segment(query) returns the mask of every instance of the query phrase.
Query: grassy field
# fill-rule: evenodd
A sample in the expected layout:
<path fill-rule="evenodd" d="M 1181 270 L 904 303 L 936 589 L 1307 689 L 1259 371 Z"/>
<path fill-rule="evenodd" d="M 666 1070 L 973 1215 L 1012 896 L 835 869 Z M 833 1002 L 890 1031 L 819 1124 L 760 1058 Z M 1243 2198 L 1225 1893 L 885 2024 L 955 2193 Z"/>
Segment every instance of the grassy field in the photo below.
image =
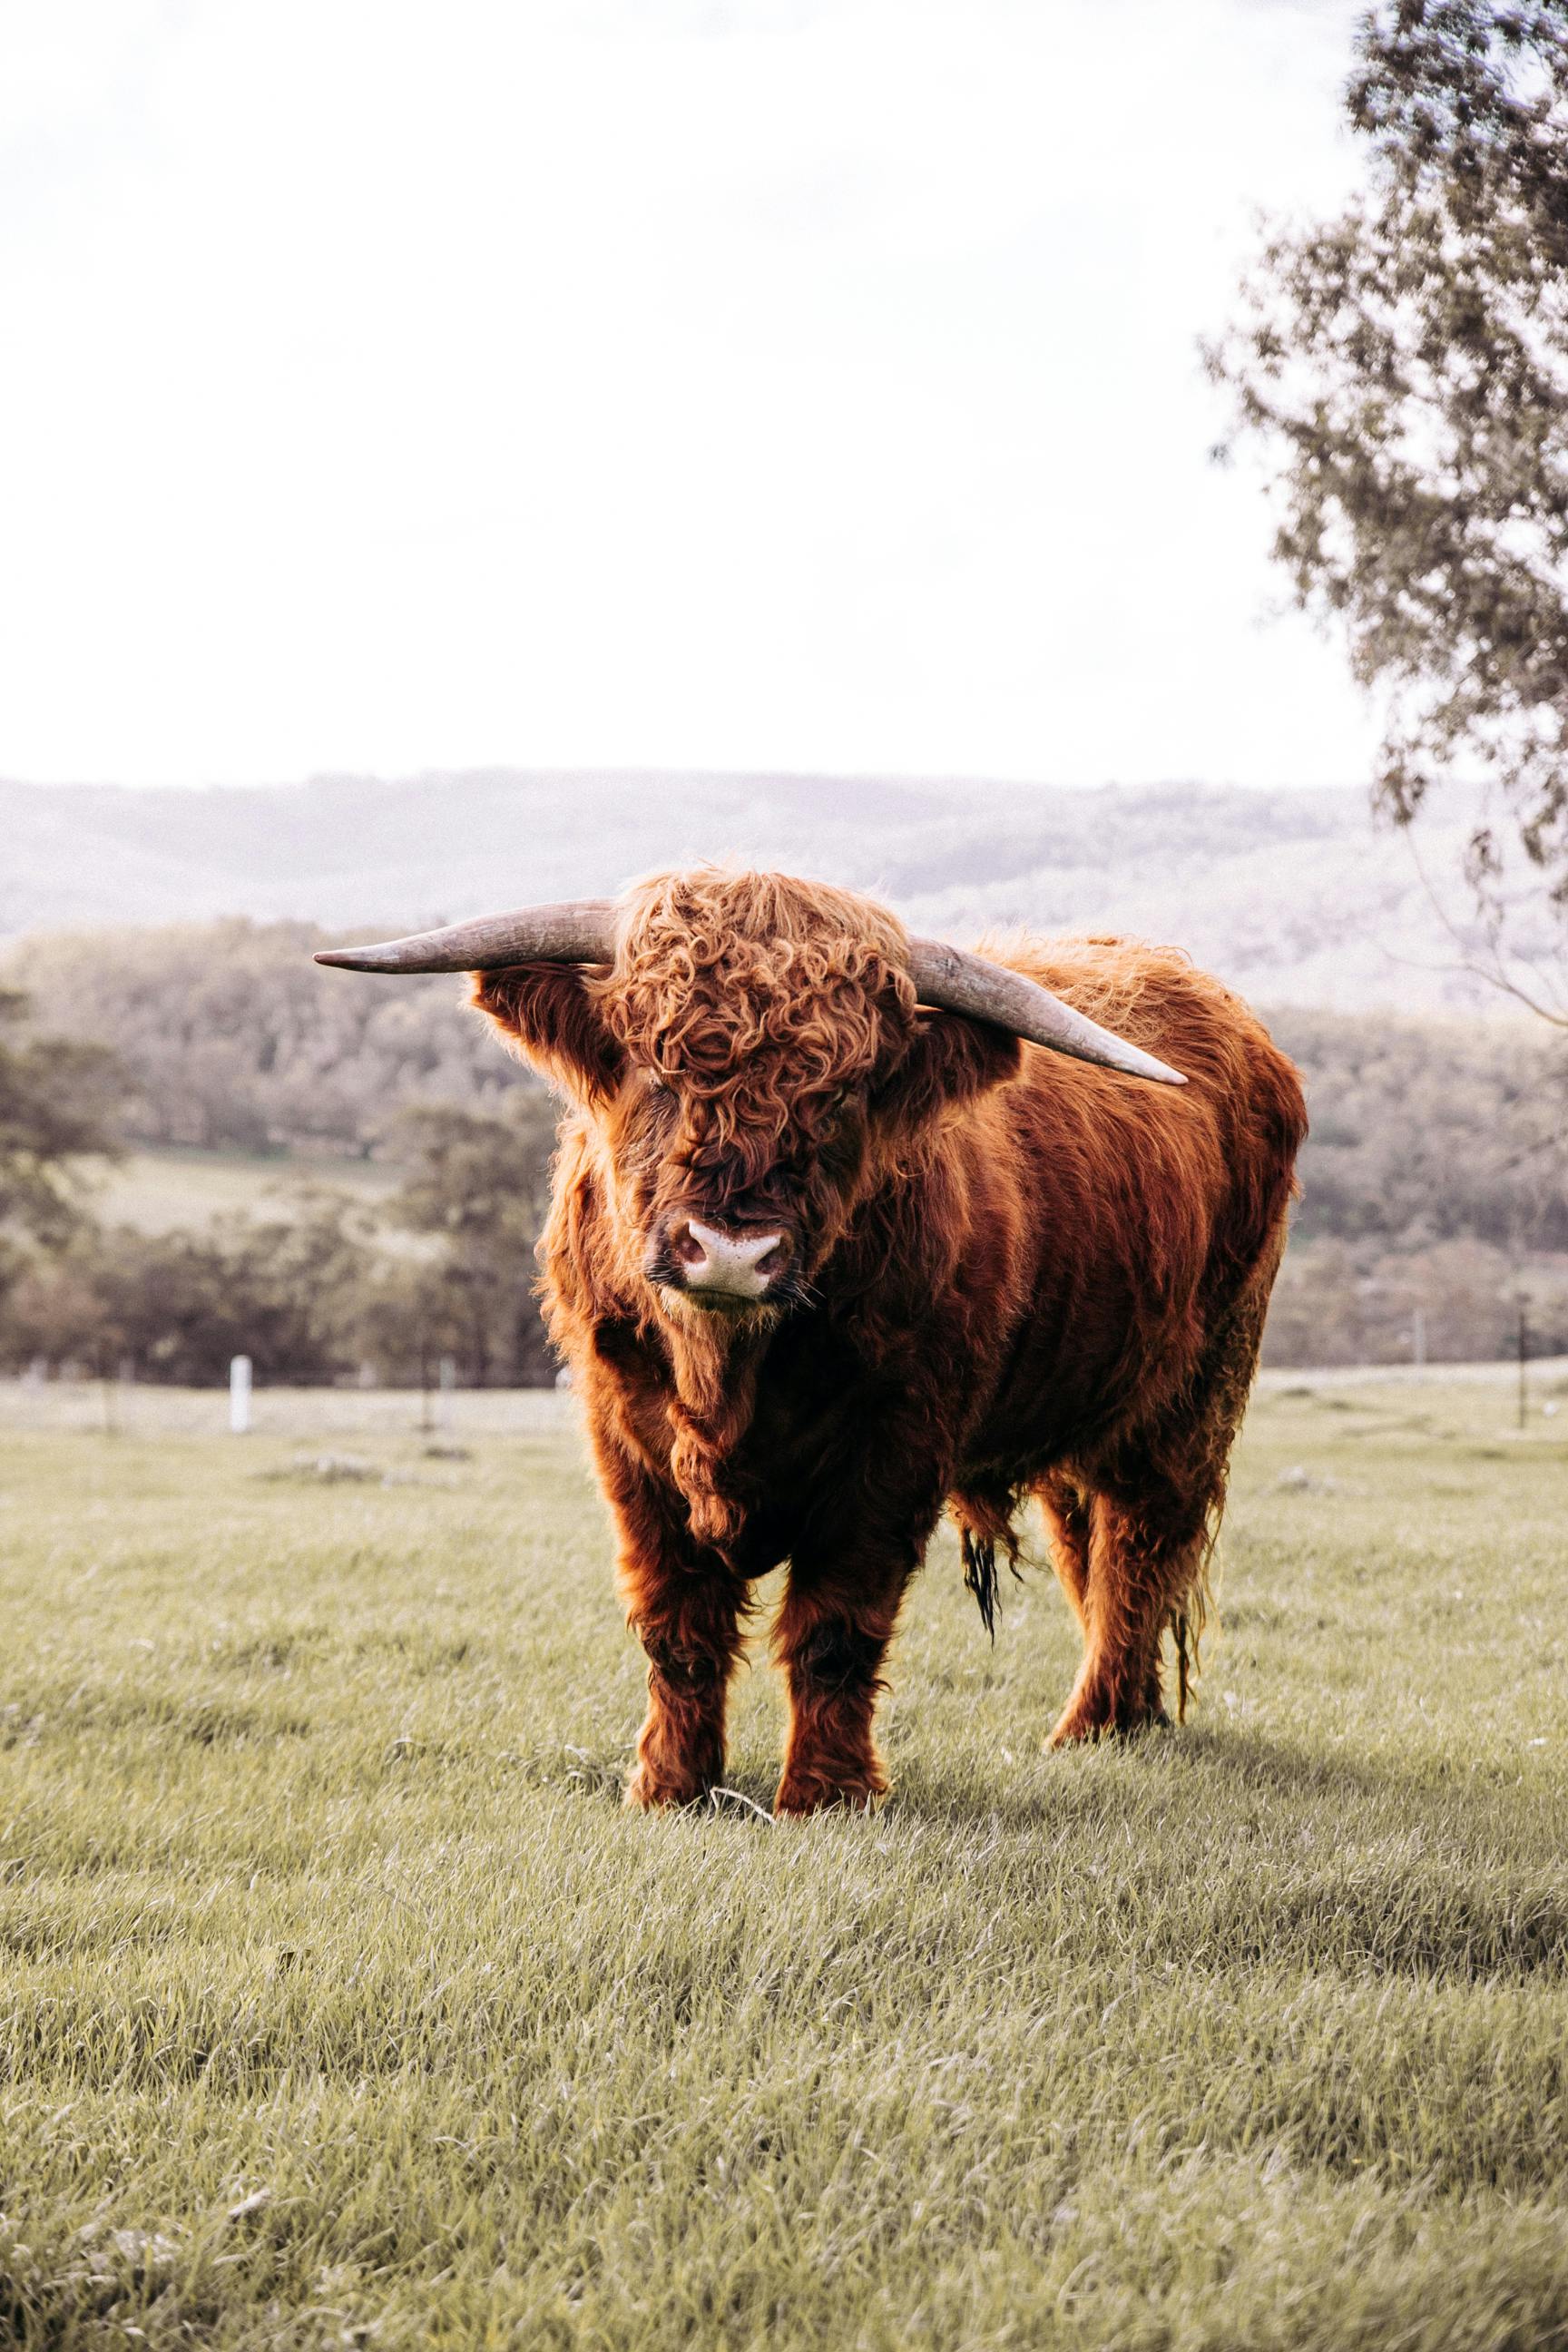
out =
<path fill-rule="evenodd" d="M 110 1437 L 90 1395 L 0 1390 L 6 1637 L 0 1664 L 0 2338 L 6 2345 L 866 2347 L 1321 2347 L 1436 2352 L 1568 2346 L 1568 1409 L 1516 1437 L 1504 1382 L 1302 1381 L 1273 1383 L 1248 1424 L 1225 1551 L 1224 1617 L 1193 1723 L 1117 1752 L 1038 1753 L 1074 1664 L 1066 1610 L 1046 1573 L 1010 1591 L 995 1650 L 986 1645 L 945 1539 L 911 1598 L 884 1724 L 897 1791 L 878 1817 L 767 1820 L 781 1723 L 772 1673 L 742 1679 L 729 1798 L 703 1814 L 633 1819 L 617 1806 L 643 1677 L 613 1599 L 605 1530 L 563 1400 L 459 1398 L 456 1429 L 422 1438 L 408 1398 L 266 1397 L 250 1439 L 224 1436 L 222 1399 L 133 1394 Z"/>
<path fill-rule="evenodd" d="M 327 1189 L 373 1207 L 399 1183 L 402 1171 L 384 1163 L 303 1154 L 251 1155 L 167 1147 L 136 1151 L 106 1169 L 94 1165 L 88 1170 L 89 1202 L 95 1216 L 107 1224 L 126 1223 L 151 1234 L 184 1227 L 201 1229 L 212 1217 L 243 1214 L 263 1217 L 290 1213 L 305 1187 Z"/>

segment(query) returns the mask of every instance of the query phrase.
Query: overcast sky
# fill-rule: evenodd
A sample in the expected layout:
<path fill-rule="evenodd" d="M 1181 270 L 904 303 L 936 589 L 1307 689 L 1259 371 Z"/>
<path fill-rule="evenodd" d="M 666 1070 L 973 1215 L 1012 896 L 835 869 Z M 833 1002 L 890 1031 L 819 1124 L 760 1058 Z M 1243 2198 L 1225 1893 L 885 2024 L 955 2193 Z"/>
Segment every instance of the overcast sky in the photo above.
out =
<path fill-rule="evenodd" d="M 1355 169 L 1338 116 L 1353 0 L 5 0 L 0 25 L 0 772 L 23 779 L 223 782 L 504 762 L 984 774 L 1065 782 L 1191 778 L 1268 783 L 1363 781 L 1373 733 L 1340 653 L 1279 604 L 1258 481 L 1205 461 L 1224 416 L 1194 344 L 1223 320 L 1255 207 L 1331 205 Z"/>

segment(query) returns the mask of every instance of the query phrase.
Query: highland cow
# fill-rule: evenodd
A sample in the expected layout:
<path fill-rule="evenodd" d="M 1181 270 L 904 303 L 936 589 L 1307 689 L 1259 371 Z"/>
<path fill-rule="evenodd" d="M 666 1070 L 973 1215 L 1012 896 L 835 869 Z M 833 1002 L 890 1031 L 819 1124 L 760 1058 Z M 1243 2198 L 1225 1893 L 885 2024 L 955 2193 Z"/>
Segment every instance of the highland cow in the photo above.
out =
<path fill-rule="evenodd" d="M 372 971 L 474 970 L 474 1003 L 568 1098 L 542 1258 L 551 1329 L 580 1390 L 600 1476 L 616 1518 L 626 1606 L 648 1658 L 648 1709 L 626 1795 L 637 1806 L 689 1804 L 723 1780 L 727 1694 L 758 1577 L 789 1564 L 773 1642 L 791 1702 L 778 1811 L 869 1802 L 887 1788 L 872 1718 L 901 1601 L 945 1505 L 961 1528 L 967 1577 L 991 1622 L 997 1549 L 1016 1557 L 1017 1512 L 1034 1496 L 1085 1648 L 1053 1745 L 1164 1722 L 1163 1643 L 1171 1635 L 1183 1713 L 1232 1443 L 1253 1374 L 1306 1121 L 1298 1076 L 1242 1003 L 1176 953 L 1108 937 L 1014 946 L 982 956 L 910 938 L 894 916 L 859 896 L 774 875 L 705 869 L 648 879 L 619 901 L 538 908 L 321 960 Z"/>

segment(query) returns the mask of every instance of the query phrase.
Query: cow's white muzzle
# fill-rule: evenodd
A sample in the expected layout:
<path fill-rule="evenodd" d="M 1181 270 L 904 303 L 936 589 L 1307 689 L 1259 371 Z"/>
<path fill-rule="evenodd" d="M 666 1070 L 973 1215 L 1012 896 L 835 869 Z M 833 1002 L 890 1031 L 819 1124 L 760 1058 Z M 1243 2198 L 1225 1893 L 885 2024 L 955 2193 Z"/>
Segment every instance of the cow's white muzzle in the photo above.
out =
<path fill-rule="evenodd" d="M 731 1234 L 689 1218 L 675 1247 L 685 1288 L 694 1294 L 743 1301 L 759 1301 L 768 1293 L 770 1270 L 767 1262 L 780 1249 L 785 1236 L 779 1231 Z"/>

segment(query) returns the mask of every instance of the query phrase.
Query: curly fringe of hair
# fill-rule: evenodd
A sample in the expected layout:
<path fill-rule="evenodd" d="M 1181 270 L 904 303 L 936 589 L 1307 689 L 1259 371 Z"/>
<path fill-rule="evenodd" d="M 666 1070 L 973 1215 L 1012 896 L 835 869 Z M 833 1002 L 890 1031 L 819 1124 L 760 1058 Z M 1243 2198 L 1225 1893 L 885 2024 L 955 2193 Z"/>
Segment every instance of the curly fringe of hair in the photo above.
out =
<path fill-rule="evenodd" d="M 904 967 L 907 939 L 895 919 L 847 892 L 777 876 L 709 866 L 652 877 L 629 893 L 627 923 L 617 969 L 598 988 L 604 1017 L 621 1045 L 679 1088 L 697 1131 L 699 1152 L 740 1150 L 771 1165 L 793 1132 L 807 1134 L 841 1088 L 868 1079 L 886 1046 L 889 1024 L 906 1031 L 912 1023 L 916 992 Z"/>

